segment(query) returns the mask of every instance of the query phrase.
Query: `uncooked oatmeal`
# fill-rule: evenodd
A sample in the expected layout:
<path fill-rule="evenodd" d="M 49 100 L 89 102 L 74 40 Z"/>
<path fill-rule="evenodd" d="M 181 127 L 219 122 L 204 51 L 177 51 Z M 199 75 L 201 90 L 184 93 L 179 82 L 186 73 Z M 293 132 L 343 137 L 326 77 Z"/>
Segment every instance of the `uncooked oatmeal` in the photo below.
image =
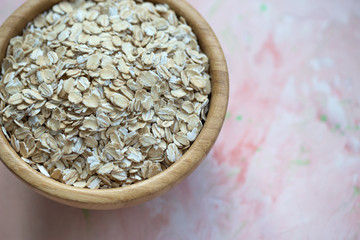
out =
<path fill-rule="evenodd" d="M 2 63 L 2 70 L 0 78 L 0 123 L 4 134 L 14 149 L 26 163 L 46 176 L 75 187 L 95 189 L 100 188 L 113 188 L 129 185 L 156 175 L 178 160 L 196 138 L 202 128 L 207 113 L 211 88 L 208 57 L 201 51 L 195 35 L 182 17 L 177 16 L 167 5 L 147 2 L 128 0 L 88 1 L 79 0 L 71 2 L 61 2 L 48 11 L 40 15 L 27 25 L 22 34 L 11 39 L 6 55 Z"/>

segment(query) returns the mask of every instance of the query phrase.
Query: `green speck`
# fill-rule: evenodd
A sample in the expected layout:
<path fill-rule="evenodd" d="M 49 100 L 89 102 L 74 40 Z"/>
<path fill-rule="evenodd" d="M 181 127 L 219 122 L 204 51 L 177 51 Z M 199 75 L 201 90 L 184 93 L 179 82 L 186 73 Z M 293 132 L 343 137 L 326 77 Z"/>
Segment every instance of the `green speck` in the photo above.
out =
<path fill-rule="evenodd" d="M 306 152 L 306 148 L 303 146 L 301 146 L 300 151 L 301 153 L 305 153 Z"/>
<path fill-rule="evenodd" d="M 89 219 L 89 216 L 90 214 L 88 209 L 82 209 L 83 213 L 84 216 L 86 221 L 90 220 Z"/>
<path fill-rule="evenodd" d="M 302 160 L 304 159 L 300 159 L 293 161 L 294 164 L 303 166 L 308 165 L 310 164 L 310 160 L 308 159 Z"/>
<path fill-rule="evenodd" d="M 241 21 L 243 20 L 243 17 L 240 13 L 238 16 L 238 20 Z"/>
<path fill-rule="evenodd" d="M 230 177 L 234 177 L 238 175 L 241 171 L 241 169 L 236 167 L 233 168 L 232 168 L 227 172 L 227 176 Z"/>
<path fill-rule="evenodd" d="M 231 113 L 229 112 L 227 112 L 225 118 L 225 119 L 229 119 L 231 117 Z"/>
<path fill-rule="evenodd" d="M 260 152 L 261 150 L 261 148 L 259 147 L 257 147 L 256 152 Z"/>
<path fill-rule="evenodd" d="M 244 118 L 240 115 L 238 115 L 238 117 L 237 115 L 235 119 L 238 121 L 240 121 Z"/>
<path fill-rule="evenodd" d="M 246 219 L 245 221 L 243 221 L 239 227 L 235 232 L 233 236 L 235 236 L 230 239 L 236 239 L 241 231 L 246 227 L 247 223 Z"/>
<path fill-rule="evenodd" d="M 340 130 L 341 126 L 340 124 L 336 124 L 332 129 L 333 132 L 335 132 L 339 130 Z"/>
<path fill-rule="evenodd" d="M 243 162 L 246 161 L 246 157 L 241 157 L 241 159 L 239 159 Z"/>
<path fill-rule="evenodd" d="M 245 38 L 246 38 L 246 42 L 250 45 L 252 43 L 253 39 L 250 35 L 246 35 Z"/>
<path fill-rule="evenodd" d="M 354 195 L 356 196 L 360 195 L 360 188 L 358 186 L 354 186 Z"/>
<path fill-rule="evenodd" d="M 212 6 L 211 7 L 209 11 L 208 15 L 211 16 L 215 15 L 219 8 L 220 8 L 222 1 L 223 0 L 216 0 Z"/>
<path fill-rule="evenodd" d="M 223 39 L 225 41 L 229 48 L 230 46 L 231 48 L 231 49 L 235 51 L 239 49 L 240 45 L 239 46 L 239 41 L 237 37 L 233 31 L 230 25 L 224 27 L 220 34 L 222 40 Z"/>
<path fill-rule="evenodd" d="M 260 11 L 262 12 L 266 12 L 268 10 L 268 6 L 264 3 L 263 2 L 260 6 Z"/>
<path fill-rule="evenodd" d="M 320 119 L 321 121 L 326 122 L 327 120 L 327 116 L 323 115 L 321 115 Z"/>

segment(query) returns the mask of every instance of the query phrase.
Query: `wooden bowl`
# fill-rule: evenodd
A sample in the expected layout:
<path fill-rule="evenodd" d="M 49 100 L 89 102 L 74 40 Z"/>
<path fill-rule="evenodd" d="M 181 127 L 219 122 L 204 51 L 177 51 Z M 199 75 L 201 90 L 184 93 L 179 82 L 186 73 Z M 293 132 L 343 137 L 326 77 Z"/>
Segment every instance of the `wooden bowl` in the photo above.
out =
<path fill-rule="evenodd" d="M 183 16 L 196 34 L 200 45 L 202 49 L 208 56 L 210 60 L 210 70 L 212 82 L 212 92 L 210 102 L 210 108 L 208 113 L 208 117 L 201 132 L 189 149 L 182 157 L 166 170 L 151 178 L 125 187 L 110 189 L 99 189 L 95 190 L 78 188 L 61 183 L 45 176 L 33 169 L 29 165 L 23 161 L 11 146 L 1 131 L 0 136 L 0 158 L 11 171 L 41 194 L 51 199 L 61 203 L 75 207 L 91 209 L 112 209 L 131 206 L 142 203 L 160 195 L 173 187 L 191 173 L 201 162 L 207 155 L 214 143 L 221 129 L 226 113 L 229 92 L 228 87 L 228 74 L 227 67 L 223 52 L 219 43 L 213 31 L 200 14 L 184 0 L 151 0 L 151 2 L 158 3 L 167 3 L 179 16 Z M 28 22 L 35 18 L 39 14 L 48 9 L 62 0 L 29 0 L 14 12 L 4 23 L 0 28 L 0 63 L 4 57 L 9 41 L 14 36 L 20 34 L 22 30 Z"/>

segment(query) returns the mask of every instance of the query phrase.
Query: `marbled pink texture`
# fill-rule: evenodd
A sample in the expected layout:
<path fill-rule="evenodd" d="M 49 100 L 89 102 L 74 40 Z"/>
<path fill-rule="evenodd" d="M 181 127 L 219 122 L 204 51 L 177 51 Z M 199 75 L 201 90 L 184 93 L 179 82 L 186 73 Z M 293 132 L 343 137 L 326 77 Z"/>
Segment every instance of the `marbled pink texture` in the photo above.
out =
<path fill-rule="evenodd" d="M 360 50 L 360 1 L 335 1 L 284 1 L 190 0 L 192 4 L 203 14 L 217 34 L 225 52 L 230 72 L 230 99 L 227 118 L 220 136 L 211 153 L 194 173 L 178 186 L 162 196 L 140 206 L 112 211 L 85 211 L 57 204 L 38 195 L 13 176 L 4 166 L 0 164 L 0 235 L 5 239 L 175 239 L 315 239 L 360 239 L 360 100 L 358 92 L 360 88 L 359 74 Z M 1 1 L 1 20 L 23 1 Z"/>

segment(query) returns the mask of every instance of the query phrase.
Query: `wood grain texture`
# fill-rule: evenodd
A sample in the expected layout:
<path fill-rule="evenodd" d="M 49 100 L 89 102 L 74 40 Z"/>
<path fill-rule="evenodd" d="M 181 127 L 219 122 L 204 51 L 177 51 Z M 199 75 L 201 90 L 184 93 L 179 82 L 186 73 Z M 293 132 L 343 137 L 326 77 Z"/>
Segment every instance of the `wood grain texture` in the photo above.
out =
<path fill-rule="evenodd" d="M 61 203 L 75 207 L 91 209 L 112 209 L 131 206 L 139 204 L 158 196 L 167 191 L 181 181 L 195 169 L 207 155 L 214 143 L 221 129 L 225 116 L 227 107 L 229 91 L 228 71 L 224 55 L 220 45 L 213 31 L 200 14 L 184 0 L 151 0 L 151 2 L 158 3 L 167 3 L 179 16 L 183 16 L 191 27 L 197 36 L 202 49 L 208 56 L 210 60 L 210 71 L 212 83 L 212 91 L 208 116 L 203 128 L 196 140 L 185 154 L 176 162 L 170 167 L 161 173 L 147 180 L 125 187 L 113 189 L 99 189 L 95 190 L 76 188 L 56 181 L 47 177 L 36 171 L 24 162 L 12 148 L 2 133 L 0 133 L 0 158 L 11 171 L 41 194 L 51 199 Z M 1 62 L 5 54 L 9 40 L 14 36 L 20 34 L 22 29 L 36 16 L 61 0 L 29 0 L 24 4 L 9 17 L 0 28 L 0 60 Z"/>

